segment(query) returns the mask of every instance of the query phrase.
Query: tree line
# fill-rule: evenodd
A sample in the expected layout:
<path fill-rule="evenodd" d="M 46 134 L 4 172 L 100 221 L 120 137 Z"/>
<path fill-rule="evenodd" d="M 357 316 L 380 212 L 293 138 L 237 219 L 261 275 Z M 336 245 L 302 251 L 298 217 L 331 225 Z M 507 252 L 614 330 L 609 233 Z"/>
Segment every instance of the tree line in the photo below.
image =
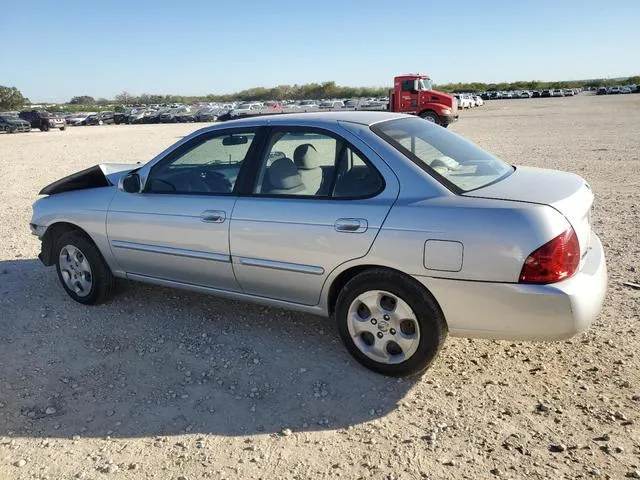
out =
<path fill-rule="evenodd" d="M 332 98 L 379 97 L 387 95 L 388 89 L 384 87 L 357 87 L 339 86 L 333 81 L 328 82 L 288 85 L 281 85 L 269 88 L 261 87 L 256 87 L 229 94 L 210 94 L 203 96 L 192 96 L 145 94 L 134 96 L 127 92 L 123 92 L 115 97 L 116 103 L 129 104 L 133 103 L 146 104 L 179 103 L 206 102 L 257 101 L 270 100 L 275 101 Z"/>
<path fill-rule="evenodd" d="M 62 109 L 71 111 L 110 109 L 114 105 L 161 104 L 182 103 L 189 104 L 199 102 L 218 102 L 223 103 L 235 101 L 291 100 L 337 98 L 379 97 L 388 95 L 389 87 L 359 87 L 339 86 L 333 81 L 318 83 L 283 85 L 269 88 L 257 87 L 230 94 L 210 94 L 202 96 L 188 96 L 144 93 L 136 96 L 125 91 L 117 95 L 113 99 L 97 98 L 87 95 L 74 96 Z M 447 92 L 478 92 L 492 90 L 541 90 L 553 88 L 569 88 L 610 86 L 624 84 L 640 84 L 640 75 L 627 78 L 582 80 L 549 82 L 539 81 L 524 81 L 493 83 L 474 82 L 468 83 L 451 83 L 437 85 L 433 88 Z M 26 107 L 31 103 L 17 88 L 0 86 L 0 110 L 13 110 Z"/>

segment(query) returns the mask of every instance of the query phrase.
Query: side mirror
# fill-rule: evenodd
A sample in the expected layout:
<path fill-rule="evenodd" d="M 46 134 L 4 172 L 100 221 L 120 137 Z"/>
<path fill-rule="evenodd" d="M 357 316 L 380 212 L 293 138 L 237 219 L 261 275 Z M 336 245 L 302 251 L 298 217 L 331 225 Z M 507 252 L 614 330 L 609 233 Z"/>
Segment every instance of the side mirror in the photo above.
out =
<path fill-rule="evenodd" d="M 118 187 L 121 190 L 128 193 L 139 193 L 141 187 L 140 178 L 138 173 L 133 172 L 126 175 L 120 179 Z"/>
<path fill-rule="evenodd" d="M 413 91 L 416 92 L 420 90 L 420 83 L 418 79 L 415 79 L 413 82 Z"/>

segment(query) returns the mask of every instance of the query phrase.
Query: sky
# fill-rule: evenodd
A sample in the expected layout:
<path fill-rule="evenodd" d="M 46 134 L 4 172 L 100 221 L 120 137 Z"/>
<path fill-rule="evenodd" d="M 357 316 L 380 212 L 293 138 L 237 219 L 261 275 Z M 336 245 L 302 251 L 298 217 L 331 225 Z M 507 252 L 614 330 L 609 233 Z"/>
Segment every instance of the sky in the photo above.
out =
<path fill-rule="evenodd" d="M 351 86 L 391 86 L 394 75 L 417 72 L 427 74 L 437 83 L 480 81 L 561 80 L 630 76 L 640 73 L 640 0 L 516 0 L 463 0 L 399 2 L 395 0 L 285 0 L 110 0 L 106 1 L 68 0 L 6 1 L 0 10 L 0 29 L 3 46 L 0 50 L 0 85 L 14 86 L 34 102 L 65 101 L 76 95 L 112 98 L 119 92 L 192 95 L 232 93 L 251 87 L 329 81 Z"/>

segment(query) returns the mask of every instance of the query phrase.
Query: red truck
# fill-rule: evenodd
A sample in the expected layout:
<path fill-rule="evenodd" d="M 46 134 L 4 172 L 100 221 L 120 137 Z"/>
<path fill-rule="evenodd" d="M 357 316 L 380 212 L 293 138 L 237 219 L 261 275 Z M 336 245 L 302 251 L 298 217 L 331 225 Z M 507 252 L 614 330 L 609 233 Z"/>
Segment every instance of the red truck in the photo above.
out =
<path fill-rule="evenodd" d="M 389 104 L 389 111 L 417 115 L 427 120 L 436 123 L 446 128 L 450 124 L 458 120 L 458 111 L 456 98 L 451 95 L 441 92 L 432 89 L 432 81 L 428 76 L 417 74 L 408 74 L 394 77 L 394 89 L 390 91 Z"/>

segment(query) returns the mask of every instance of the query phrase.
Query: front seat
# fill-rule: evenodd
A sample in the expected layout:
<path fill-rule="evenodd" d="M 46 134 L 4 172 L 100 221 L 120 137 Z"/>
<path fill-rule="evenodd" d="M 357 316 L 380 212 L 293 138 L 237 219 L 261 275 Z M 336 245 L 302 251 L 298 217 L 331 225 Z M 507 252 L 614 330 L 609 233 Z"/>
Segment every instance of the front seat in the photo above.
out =
<path fill-rule="evenodd" d="M 294 162 L 301 177 L 303 183 L 310 194 L 314 195 L 317 194 L 321 186 L 323 178 L 323 171 L 318 165 L 318 155 L 316 149 L 310 144 L 302 144 L 297 147 L 294 152 Z"/>
<path fill-rule="evenodd" d="M 288 158 L 279 158 L 268 167 L 267 171 L 267 175 L 269 183 L 269 190 L 265 193 L 274 194 L 287 194 L 308 195 L 307 191 L 295 166 L 292 160 Z"/>

